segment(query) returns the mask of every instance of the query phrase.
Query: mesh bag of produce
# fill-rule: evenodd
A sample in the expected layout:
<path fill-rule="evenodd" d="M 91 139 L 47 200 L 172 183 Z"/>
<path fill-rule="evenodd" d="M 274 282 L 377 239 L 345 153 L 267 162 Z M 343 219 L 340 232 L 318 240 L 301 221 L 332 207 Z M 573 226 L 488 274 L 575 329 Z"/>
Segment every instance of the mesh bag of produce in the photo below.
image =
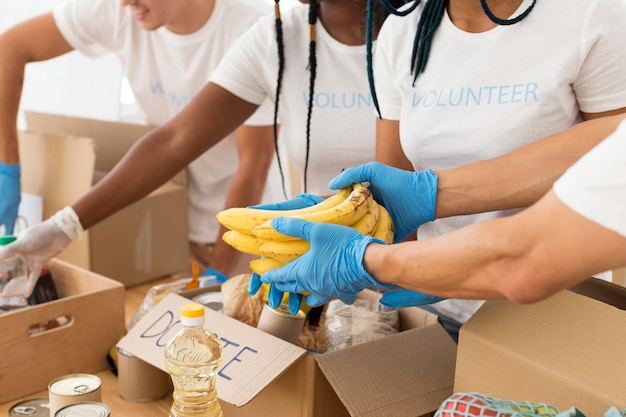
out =
<path fill-rule="evenodd" d="M 565 412 L 561 412 L 553 406 L 545 403 L 536 403 L 524 401 L 509 401 L 503 400 L 477 393 L 456 393 L 443 402 L 437 411 L 434 417 L 583 417 L 585 416 L 573 407 Z"/>

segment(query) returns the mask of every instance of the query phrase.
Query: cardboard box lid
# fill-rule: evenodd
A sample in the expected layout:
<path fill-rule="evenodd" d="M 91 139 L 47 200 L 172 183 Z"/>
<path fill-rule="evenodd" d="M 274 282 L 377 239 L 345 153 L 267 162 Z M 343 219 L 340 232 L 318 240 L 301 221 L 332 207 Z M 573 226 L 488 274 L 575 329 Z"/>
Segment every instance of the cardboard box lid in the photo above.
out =
<path fill-rule="evenodd" d="M 626 407 L 626 394 L 624 382 L 626 363 L 623 359 L 626 342 L 626 312 L 611 305 L 611 299 L 620 301 L 622 308 L 626 297 L 626 289 L 597 279 L 591 279 L 572 291 L 563 291 L 547 299 L 531 305 L 519 305 L 506 301 L 492 301 L 485 303 L 461 329 L 455 384 L 456 391 L 476 390 L 505 399 L 547 402 L 564 409 L 575 406 L 588 415 L 602 415 L 611 406 Z"/>
<path fill-rule="evenodd" d="M 223 363 L 218 375 L 216 384 L 219 398 L 238 407 L 245 405 L 302 356 L 306 354 L 306 350 L 265 333 L 237 320 L 205 307 L 205 326 L 219 337 L 223 345 Z M 171 292 L 129 330 L 128 334 L 118 342 L 117 346 L 127 351 L 164 371 L 164 348 L 167 343 L 181 327 L 180 320 L 180 307 L 191 300 Z"/>
<path fill-rule="evenodd" d="M 453 393 L 453 388 L 456 352 L 456 344 L 439 324 L 433 324 L 425 327 L 404 331 L 397 334 L 339 351 L 326 353 L 315 357 L 322 371 L 352 417 L 363 416 L 373 417 L 382 416 L 395 417 L 404 415 L 421 416 L 432 412 Z"/>
<path fill-rule="evenodd" d="M 27 129 L 34 132 L 79 136 L 94 139 L 97 154 L 96 169 L 102 171 L 110 171 L 140 137 L 155 128 L 155 126 L 130 123 L 100 120 L 31 111 L 24 111 Z"/>
<path fill-rule="evenodd" d="M 96 159 L 93 139 L 80 137 L 28 132 L 18 132 L 22 169 L 21 182 L 23 191 L 42 197 L 43 209 L 43 218 L 48 218 L 68 204 L 75 201 L 90 189 Z M 88 236 L 88 230 L 83 238 L 72 242 L 58 257 L 65 260 L 81 259 L 85 262 L 75 262 L 82 267 L 89 268 L 89 257 Z"/>

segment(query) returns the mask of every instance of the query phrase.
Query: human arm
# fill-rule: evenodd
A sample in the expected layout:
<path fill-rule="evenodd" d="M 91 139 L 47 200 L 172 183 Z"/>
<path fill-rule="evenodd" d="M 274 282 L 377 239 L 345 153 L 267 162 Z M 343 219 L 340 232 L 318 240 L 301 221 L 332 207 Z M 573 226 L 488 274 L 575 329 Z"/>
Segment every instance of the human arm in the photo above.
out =
<path fill-rule="evenodd" d="M 214 83 L 208 83 L 180 113 L 171 120 L 140 138 L 114 168 L 87 193 L 72 205 L 86 230 L 121 209 L 139 200 L 170 179 L 183 169 L 192 161 L 232 132 L 251 115 L 258 106 L 241 99 Z"/>
<path fill-rule="evenodd" d="M 408 289 L 449 298 L 491 299 L 506 298 L 518 303 L 532 303 L 547 297 L 562 289 L 570 287 L 598 272 L 626 265 L 626 238 L 582 216 L 562 203 L 551 190 L 546 196 L 529 208 L 513 216 L 474 224 L 426 241 L 409 242 L 391 246 L 370 245 L 364 255 L 363 262 L 367 271 L 381 283 L 393 283 Z"/>
<path fill-rule="evenodd" d="M 0 225 L 5 225 L 7 233 L 12 233 L 20 201 L 20 184 L 21 168 L 19 162 L 17 127 L 17 118 L 24 79 L 25 67 L 27 63 L 49 59 L 66 53 L 73 50 L 59 32 L 50 13 L 30 19 L 10 28 L 0 35 L 0 189 L 4 190 L 0 203 Z"/>
<path fill-rule="evenodd" d="M 226 198 L 224 209 L 232 207 L 244 207 L 260 203 L 268 173 L 274 154 L 274 139 L 273 126 L 250 126 L 242 125 L 235 133 L 239 158 L 239 164 Z M 231 276 L 232 270 L 240 253 L 224 242 L 221 237 L 228 230 L 221 225 L 209 266 L 221 272 L 227 276 Z"/>
<path fill-rule="evenodd" d="M 438 177 L 436 206 L 434 207 L 437 218 L 530 206 L 547 192 L 558 177 L 584 154 L 613 132 L 626 115 L 621 110 L 606 117 L 598 118 L 599 114 L 587 115 L 590 119 L 550 136 L 498 157 L 473 163 L 456 168 L 434 171 Z"/>

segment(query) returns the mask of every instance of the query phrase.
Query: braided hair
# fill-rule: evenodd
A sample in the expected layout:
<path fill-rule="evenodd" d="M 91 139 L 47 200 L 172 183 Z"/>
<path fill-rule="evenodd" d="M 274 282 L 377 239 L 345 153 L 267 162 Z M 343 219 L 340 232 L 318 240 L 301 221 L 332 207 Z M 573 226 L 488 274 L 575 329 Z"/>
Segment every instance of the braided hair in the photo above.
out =
<path fill-rule="evenodd" d="M 414 86 L 419 74 L 424 72 L 427 63 L 433 36 L 444 15 L 446 0 L 426 0 L 419 22 L 414 39 L 411 61 L 411 72 Z M 373 8 L 374 2 L 381 1 L 387 13 L 399 16 L 405 16 L 412 12 L 420 4 L 421 0 L 413 0 L 413 4 L 404 10 L 399 10 L 388 0 L 368 0 L 368 11 L 366 32 L 367 66 L 368 77 L 372 99 L 378 113 L 379 118 L 382 118 L 375 89 L 373 69 L 372 48 L 373 41 L 372 34 L 374 23 Z M 501 19 L 494 15 L 487 4 L 487 0 L 480 0 L 482 9 L 490 20 L 497 25 L 511 25 L 519 22 L 527 17 L 536 4 L 536 0 L 532 1 L 531 5 L 520 15 L 512 19 Z"/>
<path fill-rule="evenodd" d="M 310 71 L 308 96 L 309 95 L 307 112 L 306 133 L 306 153 L 304 170 L 303 175 L 303 191 L 306 192 L 307 188 L 307 178 L 310 148 L 311 128 L 311 122 L 314 99 L 315 83 L 317 72 L 316 41 L 316 31 L 315 26 L 318 20 L 319 10 L 318 0 L 309 0 L 309 12 L 308 16 L 309 34 L 309 56 L 307 69 Z M 281 17 L 280 12 L 279 0 L 275 0 L 275 26 L 276 40 L 278 48 L 278 72 L 276 90 L 276 96 L 274 110 L 274 143 L 278 166 L 281 177 L 283 193 L 286 199 L 288 198 L 285 186 L 285 178 L 279 152 L 278 139 L 278 120 L 279 98 L 282 86 L 282 82 L 285 65 L 284 43 Z M 366 25 L 370 32 L 369 36 L 372 37 L 373 26 L 387 16 L 388 12 L 383 8 L 379 6 L 375 7 L 374 2 L 368 1 L 368 11 L 365 19 Z M 394 11 L 409 0 L 385 0 L 385 1 Z M 368 50 L 368 54 L 371 54 L 371 46 Z M 372 75 L 372 70 L 367 72 Z M 371 62 L 370 57 L 367 62 Z M 371 83 L 373 86 L 373 77 Z"/>

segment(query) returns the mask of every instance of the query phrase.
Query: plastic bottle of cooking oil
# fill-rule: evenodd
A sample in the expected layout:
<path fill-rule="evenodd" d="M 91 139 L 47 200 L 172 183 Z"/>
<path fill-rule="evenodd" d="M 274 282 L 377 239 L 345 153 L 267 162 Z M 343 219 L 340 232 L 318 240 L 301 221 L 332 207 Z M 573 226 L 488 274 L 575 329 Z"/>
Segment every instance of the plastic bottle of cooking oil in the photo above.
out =
<path fill-rule="evenodd" d="M 195 303 L 184 305 L 181 309 L 181 322 L 183 327 L 167 344 L 165 350 L 165 366 L 172 379 L 174 388 L 172 406 L 168 417 L 188 417 L 192 416 L 213 417 L 222 417 L 222 411 L 218 401 L 216 387 L 216 378 L 219 367 L 222 361 L 222 347 L 218 338 L 211 332 L 204 328 L 204 306 Z"/>

